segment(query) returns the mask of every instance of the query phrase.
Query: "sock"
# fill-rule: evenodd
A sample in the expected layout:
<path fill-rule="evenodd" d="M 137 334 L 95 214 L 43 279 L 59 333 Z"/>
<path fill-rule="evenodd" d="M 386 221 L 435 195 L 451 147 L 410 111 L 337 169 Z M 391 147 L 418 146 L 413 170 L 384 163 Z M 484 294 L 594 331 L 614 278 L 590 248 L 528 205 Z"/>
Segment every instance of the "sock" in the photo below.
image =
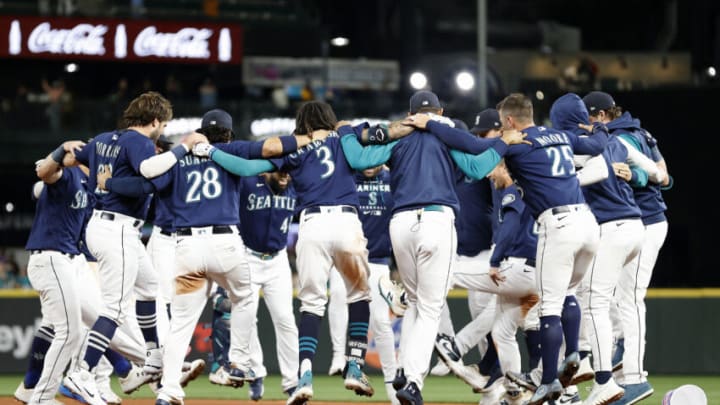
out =
<path fill-rule="evenodd" d="M 117 352 L 109 348 L 105 351 L 104 355 L 112 365 L 115 373 L 120 377 L 123 378 L 127 377 L 131 370 L 132 366 L 130 362 L 124 357 Z"/>
<path fill-rule="evenodd" d="M 24 386 L 29 389 L 34 388 L 39 380 L 43 369 L 45 356 L 54 338 L 54 332 L 52 328 L 48 326 L 43 326 L 38 329 L 34 336 L 31 347 L 28 366 L 24 379 Z"/>
<path fill-rule="evenodd" d="M 136 312 L 137 320 L 143 335 L 148 350 L 158 348 L 159 348 L 156 324 L 157 320 L 156 309 L 156 301 L 144 301 L 136 300 Z"/>
<path fill-rule="evenodd" d="M 584 359 L 589 356 L 590 352 L 591 351 L 586 351 L 582 350 L 584 351 L 579 351 L 581 361 L 583 359 Z"/>
<path fill-rule="evenodd" d="M 542 355 L 540 345 L 540 330 L 525 330 L 526 343 L 528 352 L 529 360 L 529 369 L 531 370 L 537 368 L 539 364 Z"/>
<path fill-rule="evenodd" d="M 557 373 L 559 352 L 563 339 L 563 331 L 560 316 L 544 316 L 540 318 L 540 325 L 542 361 L 543 369 L 542 384 L 548 384 L 557 378 Z"/>
<path fill-rule="evenodd" d="M 581 311 L 575 296 L 566 296 L 563 307 L 562 316 L 562 326 L 566 348 L 565 357 L 577 351 L 578 351 L 578 344 L 581 315 Z"/>
<path fill-rule="evenodd" d="M 595 374 L 595 381 L 599 384 L 603 384 L 607 383 L 612 376 L 612 372 L 610 371 L 597 371 Z"/>
<path fill-rule="evenodd" d="M 491 334 L 488 334 L 486 338 L 488 342 L 488 348 L 485 354 L 481 360 L 478 365 L 480 373 L 486 376 L 491 375 L 494 367 L 499 364 L 497 351 L 493 340 Z"/>
<path fill-rule="evenodd" d="M 98 363 L 100 358 L 107 349 L 112 338 L 118 326 L 115 322 L 104 316 L 100 316 L 93 326 L 89 333 L 87 349 L 84 358 L 84 362 L 88 369 L 89 370 L 93 370 Z"/>
<path fill-rule="evenodd" d="M 364 300 L 352 303 L 348 305 L 348 309 L 349 313 L 348 322 L 347 341 L 346 354 L 348 361 L 355 361 L 361 368 L 365 363 L 365 356 L 368 345 L 368 341 L 367 336 L 368 332 L 370 311 L 369 308 L 369 301 Z"/>
<path fill-rule="evenodd" d="M 310 363 L 313 361 L 317 347 L 319 330 L 321 318 L 320 316 L 307 312 L 302 312 L 299 328 L 299 359 L 302 364 L 304 360 L 308 360 Z"/>
<path fill-rule="evenodd" d="M 228 355 L 230 344 L 230 318 L 231 314 L 218 311 L 213 311 L 213 317 L 211 337 L 213 361 L 218 364 L 218 367 L 228 365 Z"/>

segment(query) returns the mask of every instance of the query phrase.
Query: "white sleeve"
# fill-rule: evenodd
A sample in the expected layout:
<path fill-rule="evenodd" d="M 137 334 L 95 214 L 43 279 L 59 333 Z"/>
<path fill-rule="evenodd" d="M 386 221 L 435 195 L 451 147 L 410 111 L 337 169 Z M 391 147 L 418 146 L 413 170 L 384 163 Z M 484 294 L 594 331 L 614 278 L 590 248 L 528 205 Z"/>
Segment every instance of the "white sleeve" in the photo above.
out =
<path fill-rule="evenodd" d="M 573 160 L 575 167 L 579 167 L 580 168 L 584 167 L 587 162 L 593 156 L 589 155 L 573 155 Z"/>
<path fill-rule="evenodd" d="M 177 155 L 171 150 L 141 161 L 139 169 L 142 176 L 148 179 L 156 177 L 163 174 L 172 168 L 177 163 L 178 159 Z M 185 149 L 187 153 L 187 148 L 182 144 L 181 144 Z"/>
<path fill-rule="evenodd" d="M 624 139 L 617 137 L 626 148 L 628 152 L 628 158 L 627 160 L 628 164 L 636 166 L 642 169 L 648 173 L 649 180 L 660 185 L 665 179 L 665 172 L 652 160 L 639 151 Z"/>
<path fill-rule="evenodd" d="M 607 179 L 609 175 L 607 163 L 602 155 L 597 155 L 586 160 L 582 169 L 576 172 L 576 174 L 581 186 L 585 186 Z"/>

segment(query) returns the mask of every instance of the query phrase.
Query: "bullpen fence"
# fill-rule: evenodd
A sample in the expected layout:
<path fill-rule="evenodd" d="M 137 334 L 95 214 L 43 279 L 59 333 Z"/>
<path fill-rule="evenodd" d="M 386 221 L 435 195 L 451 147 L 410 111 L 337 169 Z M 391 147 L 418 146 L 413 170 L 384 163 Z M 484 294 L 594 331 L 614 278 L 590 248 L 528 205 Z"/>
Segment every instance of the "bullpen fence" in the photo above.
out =
<path fill-rule="evenodd" d="M 647 344 L 646 369 L 652 374 L 720 374 L 720 351 L 716 348 L 720 339 L 720 325 L 717 321 L 720 310 L 720 289 L 651 289 L 647 302 Z M 33 291 L 0 291 L 0 373 L 20 373 L 25 370 L 34 332 L 40 324 L 41 318 L 39 300 Z M 271 318 L 264 305 L 260 305 L 258 316 L 258 328 L 263 349 L 266 368 L 271 373 L 278 373 L 279 368 L 275 354 L 275 337 Z M 189 357 L 211 360 L 212 346 L 210 339 L 212 316 L 211 306 L 207 305 L 195 330 L 191 345 L 192 351 Z M 458 331 L 470 319 L 465 291 L 452 291 L 448 300 L 455 327 Z M 326 373 L 331 361 L 332 353 L 327 321 L 323 320 L 319 342 L 319 348 L 314 365 L 317 373 Z M 374 347 L 374 342 L 371 335 L 367 360 L 371 373 L 380 374 L 379 359 Z M 401 319 L 393 319 L 397 348 L 401 327 Z M 477 351 L 473 350 L 465 358 L 466 363 L 476 361 L 478 357 Z M 294 300 L 297 317 L 299 301 Z"/>

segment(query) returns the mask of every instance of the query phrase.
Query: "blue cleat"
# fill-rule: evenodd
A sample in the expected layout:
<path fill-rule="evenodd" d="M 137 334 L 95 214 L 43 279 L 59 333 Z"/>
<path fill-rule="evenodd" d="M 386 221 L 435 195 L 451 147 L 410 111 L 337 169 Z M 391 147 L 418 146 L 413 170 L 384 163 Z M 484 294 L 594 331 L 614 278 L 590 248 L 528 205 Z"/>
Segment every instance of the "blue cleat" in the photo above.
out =
<path fill-rule="evenodd" d="M 355 360 L 351 360 L 347 362 L 345 373 L 345 378 L 344 385 L 346 389 L 353 391 L 358 395 L 371 397 L 374 394 L 374 390 L 371 385 L 366 374 L 362 370 Z"/>
<path fill-rule="evenodd" d="M 622 398 L 612 405 L 628 405 L 635 404 L 651 396 L 654 392 L 653 388 L 647 381 L 642 383 L 634 384 L 629 384 L 622 386 L 625 390 Z"/>
<path fill-rule="evenodd" d="M 558 379 L 554 379 L 551 383 L 547 384 L 542 384 L 538 386 L 535 392 L 528 402 L 525 403 L 525 405 L 541 405 L 547 401 L 551 401 L 558 400 L 563 393 L 563 388 Z"/>
<path fill-rule="evenodd" d="M 312 372 L 309 370 L 303 374 L 299 380 L 297 388 L 294 391 L 290 396 L 285 405 L 302 405 L 306 402 L 312 399 L 313 395 L 312 378 L 313 380 Z"/>
<path fill-rule="evenodd" d="M 392 386 L 397 392 L 407 385 L 407 380 L 404 373 L 404 369 L 401 367 L 397 369 L 396 374 L 392 382 Z"/>
<path fill-rule="evenodd" d="M 401 389 L 396 392 L 396 398 L 399 400 L 401 405 L 423 405 L 424 403 L 420 390 L 414 382 L 411 382 L 405 387 Z"/>
<path fill-rule="evenodd" d="M 564 388 L 570 385 L 574 377 L 580 366 L 580 357 L 578 352 L 574 352 L 564 358 L 558 370 L 558 379 L 563 388 Z"/>
<path fill-rule="evenodd" d="M 250 399 L 254 401 L 259 401 L 263 397 L 264 393 L 264 388 L 263 377 L 260 377 L 249 383 L 249 391 L 248 391 Z"/>

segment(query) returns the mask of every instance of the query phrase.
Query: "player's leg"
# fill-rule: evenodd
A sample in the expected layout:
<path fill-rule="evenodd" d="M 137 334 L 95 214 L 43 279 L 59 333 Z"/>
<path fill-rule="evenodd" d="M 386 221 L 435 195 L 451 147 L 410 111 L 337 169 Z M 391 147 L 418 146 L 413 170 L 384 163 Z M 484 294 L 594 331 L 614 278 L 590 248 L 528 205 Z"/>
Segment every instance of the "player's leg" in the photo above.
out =
<path fill-rule="evenodd" d="M 296 388 L 298 381 L 298 330 L 292 301 L 293 297 L 292 291 L 293 287 L 291 273 L 286 251 L 283 251 L 270 261 L 267 271 L 271 278 L 265 283 L 264 292 L 264 299 L 272 319 L 276 338 L 276 350 L 280 371 L 282 378 L 281 385 L 284 392 Z"/>
<path fill-rule="evenodd" d="M 70 362 L 73 355 L 78 351 L 81 344 L 81 323 L 79 293 L 76 282 L 77 274 L 77 267 L 71 258 L 60 253 L 52 252 L 44 252 L 39 254 L 31 255 L 28 267 L 28 276 L 32 285 L 40 294 L 43 323 L 51 325 L 54 332 L 54 337 L 47 351 L 41 375 L 35 386 L 30 403 L 40 403 L 52 400 L 58 392 L 64 370 Z"/>
<path fill-rule="evenodd" d="M 347 292 L 342 277 L 338 271 L 334 268 L 330 271 L 329 290 L 329 299 L 327 307 L 327 312 L 329 331 L 331 339 L 333 356 L 329 370 L 327 375 L 338 375 L 342 374 L 346 361 L 345 357 L 346 335 L 348 324 Z"/>
<path fill-rule="evenodd" d="M 220 287 L 214 282 L 210 290 L 215 290 L 211 295 L 211 302 L 213 307 L 211 339 L 212 345 L 212 354 L 213 362 L 211 365 L 209 379 L 212 384 L 232 386 L 227 370 L 229 370 L 229 362 L 228 358 L 230 345 L 230 325 L 232 305 L 224 288 Z"/>
<path fill-rule="evenodd" d="M 162 369 L 162 351 L 159 344 L 157 325 L 157 305 L 156 301 L 158 294 L 159 279 L 145 248 L 138 239 L 137 243 L 138 261 L 138 271 L 134 288 L 135 298 L 135 309 L 134 314 L 136 318 L 144 339 L 147 352 L 147 357 L 143 368 L 146 373 L 154 375 L 160 373 Z M 175 255 L 171 255 L 167 260 L 172 260 Z M 127 315 L 132 318 L 132 312 Z"/>
<path fill-rule="evenodd" d="M 53 326 L 46 322 L 42 324 L 35 333 L 33 339 L 30 349 L 30 353 L 28 357 L 28 365 L 23 380 L 16 389 L 14 396 L 17 400 L 23 403 L 29 403 L 32 396 L 33 392 L 43 370 L 45 356 L 54 338 Z"/>
<path fill-rule="evenodd" d="M 623 374 L 626 391 L 630 390 L 635 391 L 631 385 L 637 384 L 641 391 L 652 393 L 652 387 L 640 385 L 647 383 L 644 361 L 646 338 L 646 311 L 645 298 L 652 274 L 659 252 L 663 245 L 668 231 L 668 222 L 662 222 L 645 226 L 645 237 L 641 252 L 634 261 L 625 266 L 622 273 L 617 293 L 619 297 L 619 307 L 624 337 Z"/>
<path fill-rule="evenodd" d="M 157 329 L 158 337 L 161 347 L 164 343 L 169 329 L 169 318 L 170 310 L 169 308 L 174 289 L 174 269 L 176 240 L 174 236 L 164 235 L 160 233 L 160 228 L 154 227 L 147 244 L 147 252 L 150 259 L 152 267 L 157 275 L 158 285 L 158 291 L 156 303 L 157 321 Z"/>
<path fill-rule="evenodd" d="M 395 347 L 395 336 L 392 327 L 392 323 L 387 305 L 383 300 L 377 286 L 381 277 L 389 277 L 390 270 L 388 266 L 383 264 L 370 263 L 370 272 L 369 283 L 371 291 L 370 314 L 370 323 L 369 328 L 373 335 L 376 351 L 378 352 L 382 368 L 382 372 L 388 396 L 391 403 L 398 403 L 392 383 L 397 369 L 397 361 Z"/>

